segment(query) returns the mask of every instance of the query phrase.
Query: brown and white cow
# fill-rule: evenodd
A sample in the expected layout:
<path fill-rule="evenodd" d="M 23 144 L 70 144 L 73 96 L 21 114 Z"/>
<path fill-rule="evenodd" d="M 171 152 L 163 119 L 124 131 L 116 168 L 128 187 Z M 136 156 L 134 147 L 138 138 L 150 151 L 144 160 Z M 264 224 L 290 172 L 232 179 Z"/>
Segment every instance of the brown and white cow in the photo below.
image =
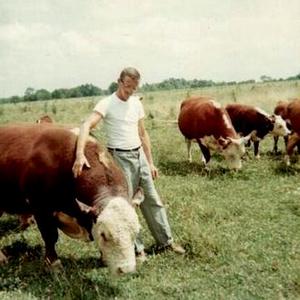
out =
<path fill-rule="evenodd" d="M 289 130 L 291 130 L 291 135 L 292 133 L 292 127 L 290 121 L 288 117 L 288 106 L 290 102 L 292 102 L 292 100 L 290 101 L 280 101 L 277 103 L 274 109 L 274 114 L 276 115 L 280 115 L 286 122 L 286 124 Z M 279 136 L 274 135 L 274 142 L 273 151 L 275 154 L 278 153 L 278 144 Z M 284 141 L 285 147 L 287 147 L 288 141 L 288 136 L 284 136 Z M 300 153 L 300 142 L 297 143 L 298 153 Z"/>
<path fill-rule="evenodd" d="M 0 210 L 9 213 L 16 214 L 33 213 L 46 247 L 45 260 L 51 267 L 60 263 L 55 248 L 58 237 L 58 227 L 68 234 L 67 221 L 71 219 L 80 226 L 80 230 L 74 234 L 73 229 L 69 235 L 86 239 L 95 239 L 99 246 L 103 259 L 113 274 L 129 273 L 135 270 L 136 265 L 134 247 L 134 242 L 140 227 L 137 215 L 132 204 L 128 199 L 127 185 L 123 173 L 103 147 L 97 142 L 89 140 L 85 149 L 85 154 L 92 168 L 85 168 L 79 178 L 73 178 L 72 167 L 75 157 L 75 148 L 77 136 L 69 130 L 60 127 L 37 124 L 32 125 L 9 125 L 0 127 L 0 187 L 2 196 L 0 198 Z M 7 260 L 4 254 L 0 250 L 0 263 Z M 8 199 L 5 195 L 11 195 Z"/>
<path fill-rule="evenodd" d="M 274 115 L 278 115 L 282 117 L 282 119 L 286 121 L 286 124 L 289 130 L 291 130 L 291 127 L 289 122 L 287 119 L 287 107 L 289 103 L 288 101 L 279 101 L 276 105 L 274 109 Z M 276 155 L 278 152 L 278 143 L 279 137 L 278 135 L 274 135 L 273 139 L 274 139 L 273 151 Z M 287 146 L 288 138 L 287 134 L 286 136 L 283 137 L 284 139 L 285 146 Z"/>
<path fill-rule="evenodd" d="M 244 137 L 252 132 L 256 132 L 253 134 L 251 134 L 251 139 L 254 144 L 254 154 L 256 158 L 259 158 L 259 144 L 262 139 L 268 134 L 279 136 L 283 136 L 287 135 L 291 132 L 287 127 L 286 123 L 281 116 L 275 115 L 270 115 L 261 109 L 253 106 L 234 103 L 236 104 L 229 104 L 225 107 L 231 119 L 233 125 L 236 131 Z"/>
<path fill-rule="evenodd" d="M 287 165 L 290 165 L 290 157 L 291 157 L 293 153 L 294 147 L 300 143 L 300 99 L 294 99 L 288 104 L 287 109 L 287 118 L 289 121 L 291 125 L 292 130 L 292 134 L 289 136 L 287 146 L 285 160 Z"/>
<path fill-rule="evenodd" d="M 206 166 L 211 159 L 210 150 L 215 150 L 224 156 L 229 168 L 232 169 L 240 169 L 242 165 L 241 158 L 245 152 L 244 144 L 251 137 L 240 138 L 237 134 L 225 109 L 216 101 L 209 97 L 195 97 L 195 96 L 185 100 L 182 102 L 178 119 L 178 125 L 181 132 L 185 137 L 187 141 L 189 155 L 190 157 L 190 152 L 191 140 L 195 139 L 197 142 L 203 154 L 202 160 Z"/>

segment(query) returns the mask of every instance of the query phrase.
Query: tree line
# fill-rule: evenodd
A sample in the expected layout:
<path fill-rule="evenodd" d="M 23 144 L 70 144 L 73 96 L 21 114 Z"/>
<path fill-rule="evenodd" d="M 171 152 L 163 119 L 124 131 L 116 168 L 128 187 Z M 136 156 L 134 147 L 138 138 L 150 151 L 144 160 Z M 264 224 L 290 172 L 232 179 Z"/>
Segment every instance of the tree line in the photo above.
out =
<path fill-rule="evenodd" d="M 112 82 L 107 89 L 102 89 L 92 84 L 84 84 L 70 89 L 62 88 L 56 89 L 51 92 L 45 89 L 40 89 L 36 90 L 29 86 L 25 91 L 23 96 L 14 96 L 0 99 L 0 103 L 12 103 L 32 101 L 48 100 L 55 99 L 76 98 L 92 96 L 99 96 L 111 94 L 117 89 L 117 82 Z M 252 79 L 244 81 L 215 82 L 211 80 L 200 80 L 198 79 L 188 80 L 181 78 L 170 78 L 158 83 L 146 83 L 141 86 L 140 91 L 143 92 L 178 89 L 198 88 L 222 85 L 232 85 L 250 83 L 254 84 L 256 81 Z M 260 78 L 261 82 L 268 82 L 290 80 L 300 80 L 300 72 L 299 74 L 283 79 L 275 79 L 269 76 L 263 75 Z"/>

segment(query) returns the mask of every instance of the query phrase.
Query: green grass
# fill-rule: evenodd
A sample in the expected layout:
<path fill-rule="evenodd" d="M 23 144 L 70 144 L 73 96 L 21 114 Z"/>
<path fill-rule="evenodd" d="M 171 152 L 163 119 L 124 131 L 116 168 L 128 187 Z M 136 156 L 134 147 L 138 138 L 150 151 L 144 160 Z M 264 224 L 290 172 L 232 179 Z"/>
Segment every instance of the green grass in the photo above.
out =
<path fill-rule="evenodd" d="M 169 252 L 150 256 L 148 261 L 139 267 L 136 274 L 123 277 L 113 281 L 105 268 L 99 267 L 99 257 L 95 244 L 73 240 L 61 234 L 56 248 L 65 268 L 61 273 L 50 273 L 43 265 L 44 246 L 35 225 L 22 233 L 18 231 L 18 222 L 15 217 L 5 215 L 0 220 L 0 246 L 10 258 L 9 264 L 0 268 L 0 299 L 300 299 L 300 163 L 295 156 L 293 165 L 288 168 L 283 164 L 282 155 L 271 155 L 272 139 L 268 136 L 261 144 L 261 160 L 255 160 L 251 148 L 240 172 L 229 172 L 223 159 L 217 156 L 212 157 L 211 171 L 206 171 L 200 163 L 200 153 L 197 146 L 193 144 L 193 162 L 188 164 L 185 144 L 176 124 L 164 122 L 176 119 L 180 101 L 188 94 L 212 94 L 223 103 L 232 101 L 230 97 L 234 88 L 239 102 L 256 104 L 271 112 L 277 100 L 300 96 L 300 87 L 295 87 L 295 81 L 289 86 L 285 83 L 232 87 L 222 87 L 204 90 L 159 92 L 146 94 L 143 100 L 148 118 L 146 123 L 152 142 L 154 159 L 160 172 L 160 178 L 156 181 L 157 187 L 167 208 L 169 218 L 175 239 L 188 250 L 184 257 Z M 17 120 L 31 122 L 47 112 L 58 122 L 78 124 L 90 111 L 97 99 L 86 99 L 49 102 L 46 107 L 44 102 L 1 106 L 0 122 L 5 123 Z M 141 217 L 146 248 L 154 242 Z M 99 128 L 96 133 L 101 137 Z M 56 109 L 50 110 L 54 104 Z"/>

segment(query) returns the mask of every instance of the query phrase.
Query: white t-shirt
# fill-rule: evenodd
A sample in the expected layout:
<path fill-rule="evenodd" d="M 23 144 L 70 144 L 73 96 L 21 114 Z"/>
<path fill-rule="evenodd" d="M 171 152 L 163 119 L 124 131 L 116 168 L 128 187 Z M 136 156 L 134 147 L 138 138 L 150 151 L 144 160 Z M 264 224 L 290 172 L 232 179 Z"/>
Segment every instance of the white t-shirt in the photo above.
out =
<path fill-rule="evenodd" d="M 107 146 L 112 148 L 129 149 L 138 148 L 141 144 L 141 142 L 138 131 L 138 121 L 145 117 L 143 106 L 138 96 L 131 96 L 127 101 L 123 101 L 119 99 L 115 92 L 113 94 L 99 101 L 95 106 L 94 110 L 102 115 L 104 122 L 104 127 L 106 135 L 107 141 Z"/>

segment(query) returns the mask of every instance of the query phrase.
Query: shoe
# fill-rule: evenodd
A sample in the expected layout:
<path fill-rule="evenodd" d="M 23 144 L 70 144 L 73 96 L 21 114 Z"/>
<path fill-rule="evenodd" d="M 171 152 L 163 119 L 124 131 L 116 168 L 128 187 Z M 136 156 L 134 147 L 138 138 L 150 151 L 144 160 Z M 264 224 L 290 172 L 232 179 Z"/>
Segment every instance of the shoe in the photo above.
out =
<path fill-rule="evenodd" d="M 166 251 L 172 251 L 178 254 L 185 254 L 185 252 L 186 252 L 182 246 L 173 242 L 173 243 L 170 244 L 165 246 L 155 246 L 154 253 L 158 254 L 159 253 Z"/>
<path fill-rule="evenodd" d="M 145 251 L 140 251 L 142 252 L 136 253 L 136 262 L 140 264 L 144 263 L 147 259 L 147 257 Z"/>
<path fill-rule="evenodd" d="M 166 246 L 167 250 L 170 250 L 178 254 L 185 254 L 186 251 L 185 250 L 181 245 L 174 243 L 169 244 L 171 245 Z"/>

